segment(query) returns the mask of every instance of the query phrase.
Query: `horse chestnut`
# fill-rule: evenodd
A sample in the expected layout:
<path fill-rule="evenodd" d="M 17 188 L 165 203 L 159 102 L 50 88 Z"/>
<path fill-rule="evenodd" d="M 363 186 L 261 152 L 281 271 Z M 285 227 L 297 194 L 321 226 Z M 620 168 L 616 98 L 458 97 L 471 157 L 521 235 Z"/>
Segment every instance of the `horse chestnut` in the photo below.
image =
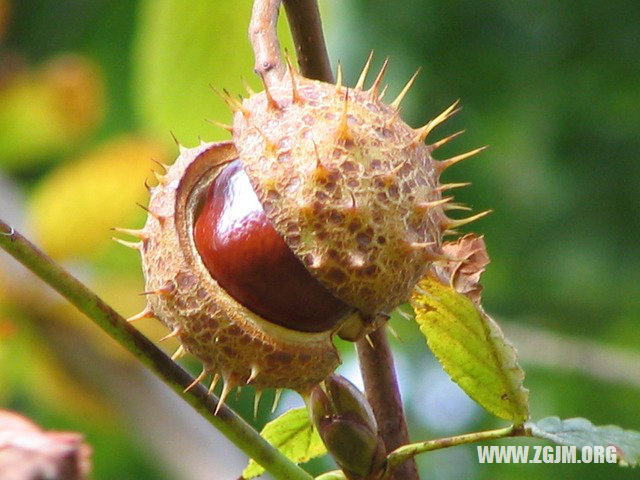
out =
<path fill-rule="evenodd" d="M 314 278 L 310 274 L 272 226 L 255 194 L 238 159 L 226 167 L 211 184 L 205 203 L 195 223 L 194 238 L 196 247 L 206 267 L 219 284 L 240 303 L 269 321 L 294 330 L 309 332 L 319 332 L 331 329 L 354 309 L 335 297 Z"/>
<path fill-rule="evenodd" d="M 226 380 L 222 398 L 236 385 L 253 384 L 258 391 L 267 387 L 287 387 L 306 394 L 334 371 L 340 359 L 331 341 L 334 332 L 347 339 L 358 339 L 384 320 L 395 306 L 405 301 L 432 262 L 447 259 L 442 250 L 442 236 L 485 213 L 462 220 L 451 220 L 444 210 L 458 207 L 441 193 L 460 184 L 440 185 L 439 174 L 447 167 L 477 153 L 479 149 L 442 161 L 433 160 L 431 153 L 456 135 L 425 146 L 424 140 L 433 129 L 455 112 L 455 104 L 421 128 L 413 129 L 399 118 L 398 107 L 414 78 L 391 104 L 385 104 L 379 91 L 384 67 L 369 90 L 363 89 L 368 66 L 353 89 L 303 78 L 290 67 L 288 74 L 241 102 L 227 95 L 225 99 L 234 111 L 233 142 L 204 143 L 192 149 L 180 147 L 180 156 L 151 191 L 146 225 L 139 231 L 125 231 L 141 239 L 133 246 L 141 251 L 149 306 L 136 317 L 155 316 L 170 328 L 185 350 L 204 362 L 200 380 L 209 375 Z"/>

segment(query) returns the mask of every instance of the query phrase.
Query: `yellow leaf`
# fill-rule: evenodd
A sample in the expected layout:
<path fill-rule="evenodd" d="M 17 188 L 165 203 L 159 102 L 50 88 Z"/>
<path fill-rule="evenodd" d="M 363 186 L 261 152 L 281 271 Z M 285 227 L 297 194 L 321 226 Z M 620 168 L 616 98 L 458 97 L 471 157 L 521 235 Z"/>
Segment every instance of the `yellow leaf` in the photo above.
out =
<path fill-rule="evenodd" d="M 0 167 L 11 170 L 19 170 L 55 159 L 57 154 L 68 151 L 82 138 L 95 129 L 102 120 L 104 111 L 104 81 L 99 67 L 87 58 L 77 55 L 66 54 L 55 57 L 36 70 L 27 70 L 14 72 L 10 79 L 0 84 Z"/>
<path fill-rule="evenodd" d="M 528 391 L 523 386 L 524 373 L 518 364 L 515 349 L 506 340 L 499 326 L 477 305 L 464 295 L 439 280 L 431 273 L 420 281 L 413 294 L 411 302 L 421 331 L 425 337 L 430 348 L 451 378 L 472 398 L 494 415 L 520 425 L 528 419 Z"/>
<path fill-rule="evenodd" d="M 119 226 L 132 226 L 134 219 L 141 216 L 142 211 L 135 202 L 146 203 L 148 195 L 143 183 L 153 169 L 161 169 L 151 160 L 164 161 L 166 156 L 164 146 L 141 138 L 125 137 L 110 141 L 82 158 L 60 167 L 47 176 L 34 192 L 30 204 L 30 221 L 38 242 L 48 254 L 56 258 L 66 258 L 75 257 L 92 258 L 111 241 L 112 233 L 109 228 Z"/>

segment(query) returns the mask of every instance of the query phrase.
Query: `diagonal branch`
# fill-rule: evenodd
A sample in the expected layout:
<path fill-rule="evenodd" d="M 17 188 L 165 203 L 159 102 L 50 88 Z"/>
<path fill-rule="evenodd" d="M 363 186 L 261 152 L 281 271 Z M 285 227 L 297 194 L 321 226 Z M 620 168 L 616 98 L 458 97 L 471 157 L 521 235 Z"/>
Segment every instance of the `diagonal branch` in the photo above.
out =
<path fill-rule="evenodd" d="M 214 415 L 219 399 L 213 395 L 209 395 L 206 388 L 200 384 L 185 392 L 186 387 L 194 381 L 191 375 L 174 362 L 143 335 L 135 329 L 121 316 L 84 285 L 2 220 L 0 220 L 0 246 L 64 297 L 79 310 L 90 318 L 101 328 L 149 368 L 180 396 L 239 448 L 259 463 L 277 479 L 312 480 L 311 476 L 295 464 L 290 461 L 260 436 L 257 432 L 232 410 L 224 406 Z"/>

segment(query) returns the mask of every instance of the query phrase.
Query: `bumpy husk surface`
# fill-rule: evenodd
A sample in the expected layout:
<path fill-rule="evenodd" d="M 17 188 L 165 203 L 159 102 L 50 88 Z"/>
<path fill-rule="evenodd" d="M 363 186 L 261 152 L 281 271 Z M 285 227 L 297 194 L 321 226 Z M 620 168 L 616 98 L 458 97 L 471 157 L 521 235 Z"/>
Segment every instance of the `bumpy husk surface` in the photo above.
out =
<path fill-rule="evenodd" d="M 428 267 L 427 254 L 438 249 L 441 241 L 440 226 L 443 217 L 441 209 L 424 207 L 428 202 L 439 199 L 437 174 L 427 146 L 417 139 L 416 131 L 400 120 L 397 109 L 380 102 L 377 92 L 346 88 L 307 79 L 293 73 L 265 92 L 251 96 L 235 114 L 233 129 L 234 140 L 246 172 L 270 220 L 289 246 L 315 277 L 337 297 L 366 315 L 389 311 L 408 298 L 413 287 Z"/>
<path fill-rule="evenodd" d="M 259 389 L 270 387 L 285 387 L 304 392 L 333 372 L 339 361 L 338 355 L 331 341 L 331 332 L 313 333 L 296 332 L 267 322 L 237 302 L 221 288 L 211 276 L 198 255 L 193 242 L 193 222 L 207 187 L 225 165 L 238 156 L 231 141 L 214 144 L 206 144 L 190 149 L 182 148 L 178 158 L 157 187 L 152 188 L 148 220 L 142 232 L 141 250 L 145 277 L 149 311 L 171 329 L 175 331 L 184 348 L 203 362 L 205 373 L 221 374 L 228 387 L 249 383 Z"/>
<path fill-rule="evenodd" d="M 151 189 L 148 220 L 141 234 L 140 247 L 149 298 L 147 313 L 157 317 L 174 332 L 186 350 L 204 362 L 204 372 L 224 376 L 227 388 L 249 382 L 257 388 L 284 387 L 306 392 L 333 372 L 340 360 L 330 338 L 341 326 L 323 333 L 304 333 L 274 325 L 245 308 L 224 291 L 207 270 L 196 251 L 192 228 L 208 187 L 225 165 L 239 157 L 269 220 L 313 276 L 333 294 L 358 310 L 339 332 L 344 338 L 355 339 L 378 324 L 391 309 L 408 299 L 413 288 L 439 253 L 446 218 L 440 205 L 438 169 L 420 131 L 412 129 L 399 118 L 397 107 L 383 104 L 375 87 L 365 92 L 306 79 L 292 71 L 282 81 L 242 102 L 227 99 L 234 110 L 233 143 L 204 144 L 192 149 L 181 148 L 180 155 L 157 187 Z"/>

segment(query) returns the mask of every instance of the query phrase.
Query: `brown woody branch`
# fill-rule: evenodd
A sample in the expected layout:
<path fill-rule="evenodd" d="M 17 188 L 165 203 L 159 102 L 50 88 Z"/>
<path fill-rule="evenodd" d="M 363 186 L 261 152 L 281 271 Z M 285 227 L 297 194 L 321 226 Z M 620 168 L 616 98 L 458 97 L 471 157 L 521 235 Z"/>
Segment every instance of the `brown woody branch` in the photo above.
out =
<path fill-rule="evenodd" d="M 364 380 L 367 398 L 373 409 L 386 449 L 390 451 L 409 443 L 407 427 L 399 389 L 397 383 L 393 358 L 387 338 L 385 328 L 381 327 L 370 335 L 373 349 L 364 338 L 356 343 L 361 371 Z M 283 0 L 295 44 L 301 71 L 305 76 L 327 82 L 334 82 L 323 34 L 320 17 L 316 0 Z M 394 474 L 395 479 L 412 480 L 419 480 L 416 464 L 412 457 L 408 459 L 396 467 Z"/>
<path fill-rule="evenodd" d="M 316 0 L 283 0 L 283 2 L 291 30 L 296 50 L 297 57 L 301 72 L 305 77 L 332 83 L 334 79 L 324 39 L 320 14 Z"/>
<path fill-rule="evenodd" d="M 277 35 L 277 24 L 280 4 L 282 0 L 256 0 L 254 3 L 249 28 L 249 38 L 254 52 L 255 62 L 254 71 L 268 84 L 278 82 L 283 76 L 285 72 L 285 66 L 282 60 L 279 41 Z"/>
<path fill-rule="evenodd" d="M 409 437 L 400 392 L 398 387 L 393 357 L 384 325 L 369 335 L 371 344 L 364 339 L 359 340 L 356 345 L 367 399 L 371 405 L 378 424 L 380 434 L 385 444 L 386 450 L 389 452 L 409 443 Z M 418 480 L 419 477 L 415 460 L 410 456 L 394 467 L 393 478 L 397 480 Z"/>

